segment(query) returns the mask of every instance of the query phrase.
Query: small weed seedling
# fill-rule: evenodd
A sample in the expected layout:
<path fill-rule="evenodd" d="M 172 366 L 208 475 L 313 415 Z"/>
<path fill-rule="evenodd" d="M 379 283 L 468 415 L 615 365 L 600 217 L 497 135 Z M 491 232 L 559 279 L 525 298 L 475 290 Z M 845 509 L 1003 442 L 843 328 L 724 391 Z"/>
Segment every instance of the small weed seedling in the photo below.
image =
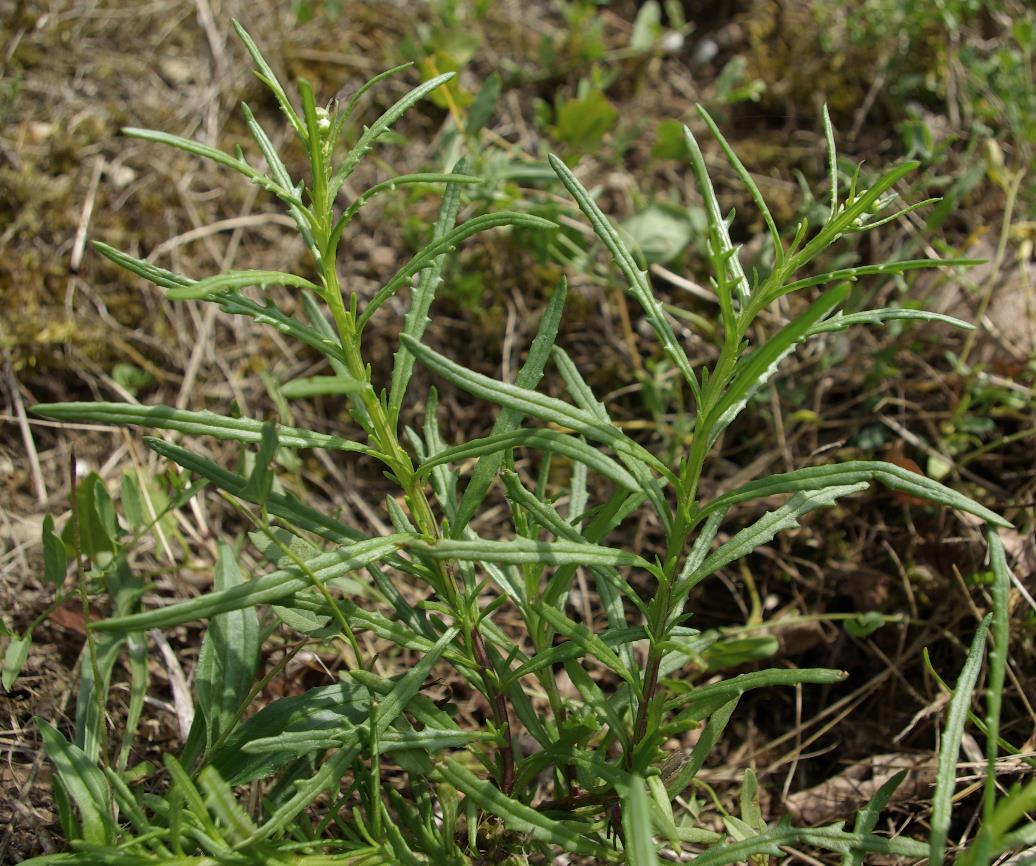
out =
<path fill-rule="evenodd" d="M 463 185 L 478 182 L 458 164 L 452 173 L 402 175 L 368 189 L 341 211 L 336 203 L 355 166 L 403 113 L 450 78 L 440 75 L 412 90 L 344 148 L 342 132 L 361 95 L 398 68 L 371 81 L 346 104 L 321 108 L 304 80 L 293 103 L 246 32 L 236 29 L 309 159 L 309 177 L 294 179 L 247 105 L 243 116 L 267 167 L 173 135 L 131 128 L 129 135 L 190 152 L 244 175 L 284 203 L 313 261 L 309 276 L 244 269 L 193 280 L 98 243 L 103 256 L 165 289 L 169 300 L 202 300 L 277 329 L 323 355 L 332 373 L 286 384 L 286 397 L 344 394 L 361 435 L 356 440 L 211 412 L 108 403 L 43 404 L 33 411 L 47 418 L 141 426 L 241 443 L 246 471 L 231 471 L 179 444 L 151 437 L 144 441 L 195 481 L 169 502 L 175 508 L 205 487 L 217 491 L 252 522 L 251 544 L 271 566 L 265 573 L 243 574 L 229 539 L 220 540 L 211 591 L 186 601 L 143 609 L 144 585 L 131 573 L 125 533 L 99 478 L 78 486 L 73 524 L 59 537 L 50 522 L 43 529 L 49 576 L 60 586 L 66 561 L 79 560 L 83 607 L 98 593 L 112 598 L 112 617 L 91 623 L 72 743 L 41 721 L 44 744 L 56 771 L 55 793 L 72 852 L 33 861 L 54 864 L 442 864 L 574 862 L 656 864 L 663 848 L 706 866 L 779 855 L 781 845 L 802 844 L 841 853 L 845 864 L 860 864 L 865 852 L 942 863 L 948 847 L 955 765 L 989 630 L 993 637 L 983 732 L 990 762 L 984 823 L 964 861 L 979 866 L 1014 846 L 1036 844 L 1032 827 L 1015 827 L 1036 799 L 1034 784 L 998 800 L 993 775 L 1007 640 L 1007 568 L 995 528 L 1008 525 L 998 515 L 943 485 L 882 461 L 816 465 L 753 481 L 713 499 L 698 484 L 716 440 L 797 346 L 830 332 L 904 317 L 967 327 L 946 317 L 898 308 L 843 314 L 851 282 L 966 261 L 910 260 L 803 275 L 821 252 L 844 236 L 888 222 L 893 187 L 913 166 L 894 167 L 867 189 L 840 183 L 828 121 L 829 215 L 817 229 L 802 221 L 784 240 L 751 177 L 704 110 L 700 114 L 759 209 L 769 230 L 774 266 L 761 280 L 744 272 L 696 140 L 684 129 L 693 172 L 708 214 L 708 248 L 719 309 L 717 358 L 710 368 L 694 370 L 636 258 L 569 168 L 554 156 L 549 163 L 608 251 L 679 376 L 693 410 L 689 446 L 665 463 L 615 425 L 556 339 L 567 295 L 564 280 L 556 287 L 514 383 L 474 373 L 422 342 L 445 259 L 465 238 L 494 227 L 551 228 L 544 220 L 518 212 L 487 213 L 455 226 Z M 727 836 L 706 829 L 672 802 L 698 785 L 696 778 L 746 690 L 833 683 L 845 675 L 831 669 L 765 669 L 690 688 L 677 677 L 717 639 L 688 626 L 690 591 L 814 511 L 865 490 L 873 482 L 975 515 L 988 524 L 996 607 L 977 632 L 951 702 L 942 744 L 930 839 L 888 838 L 873 832 L 894 785 L 884 787 L 851 828 L 768 825 L 761 818 L 755 775 L 744 778 L 741 813 L 726 817 Z M 406 184 L 445 185 L 432 240 L 366 302 L 342 289 L 338 267 L 342 232 L 369 198 Z M 164 769 L 126 766 L 147 689 L 146 634 L 204 620 L 208 623 L 194 675 L 195 720 L 180 754 L 165 754 Z M 392 534 L 372 538 L 308 505 L 274 477 L 278 451 L 325 448 L 380 465 L 401 494 L 385 501 Z M 348 661 L 339 681 L 255 708 L 271 673 L 260 670 L 261 646 L 286 630 L 296 636 L 295 647 L 338 641 Z M 421 396 L 427 410 L 421 432 L 399 426 L 416 363 L 475 398 L 499 408 L 489 436 L 449 447 L 438 433 L 434 390 Z M 414 279 L 389 382 L 375 382 L 363 348 L 370 319 Z M 445 666 L 483 698 L 488 721 L 474 730 L 420 692 L 432 672 Z M 132 674 L 130 710 L 120 749 L 108 741 L 105 709 L 113 665 L 125 651 Z M 659 556 L 605 544 L 611 533 L 643 508 L 652 510 L 666 538 Z M 499 482 L 510 506 L 514 537 L 487 540 L 471 529 L 489 490 Z M 399 677 L 381 678 L 356 636 L 365 631 L 414 655 L 418 663 Z M 565 490 L 554 489 L 547 470 L 530 490 L 514 468 L 517 447 L 569 466 Z M 762 343 L 749 338 L 757 316 L 781 298 L 808 294 L 797 315 Z M 579 568 L 585 571 L 603 611 L 604 629 L 578 620 L 566 603 Z M 717 544 L 718 529 L 738 505 L 781 494 L 784 502 Z M 273 284 L 299 292 L 304 318 L 286 314 L 261 292 Z M 561 375 L 567 400 L 535 390 L 549 364 Z M 694 728 L 699 738 L 689 753 L 665 754 L 665 743 Z M 21 636 L 6 676 L 13 680 L 29 636 Z M 562 668 L 578 696 L 561 693 Z M 475 461 L 465 484 L 454 467 Z"/>

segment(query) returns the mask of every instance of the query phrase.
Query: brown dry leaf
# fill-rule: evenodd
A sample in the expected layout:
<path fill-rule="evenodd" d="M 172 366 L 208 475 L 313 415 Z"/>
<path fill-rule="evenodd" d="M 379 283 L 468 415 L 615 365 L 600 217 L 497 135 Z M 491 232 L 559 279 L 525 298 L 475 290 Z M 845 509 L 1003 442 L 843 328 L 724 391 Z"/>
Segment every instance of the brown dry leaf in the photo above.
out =
<path fill-rule="evenodd" d="M 785 804 L 794 822 L 814 826 L 849 817 L 864 806 L 884 783 L 903 768 L 910 772 L 894 793 L 890 802 L 894 803 L 922 795 L 934 783 L 936 768 L 935 757 L 928 755 L 914 755 L 899 753 L 875 755 L 864 761 L 849 766 L 843 772 L 812 788 L 794 794 L 785 799 Z"/>

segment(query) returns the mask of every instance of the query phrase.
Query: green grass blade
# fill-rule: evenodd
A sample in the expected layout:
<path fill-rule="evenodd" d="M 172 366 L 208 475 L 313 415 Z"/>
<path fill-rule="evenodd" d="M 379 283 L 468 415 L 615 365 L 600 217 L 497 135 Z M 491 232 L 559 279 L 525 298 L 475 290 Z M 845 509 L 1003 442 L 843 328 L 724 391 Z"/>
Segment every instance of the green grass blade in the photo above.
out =
<path fill-rule="evenodd" d="M 671 470 L 644 448 L 631 440 L 615 427 L 602 422 L 592 415 L 560 400 L 527 389 L 501 382 L 466 369 L 429 348 L 413 340 L 406 335 L 402 335 L 401 340 L 426 367 L 471 394 L 504 407 L 513 408 L 523 414 L 568 427 L 589 438 L 610 446 L 614 449 L 650 466 L 672 483 L 676 480 Z"/>
<path fill-rule="evenodd" d="M 955 791 L 957 763 L 967 715 L 981 667 L 986 636 L 992 617 L 990 613 L 982 621 L 977 629 L 949 704 L 939 753 L 935 788 L 932 798 L 932 812 L 929 842 L 929 863 L 933 866 L 941 866 L 944 860 L 951 818 L 953 796 Z"/>
<path fill-rule="evenodd" d="M 551 153 L 548 158 L 552 168 L 568 191 L 573 197 L 626 279 L 627 290 L 642 307 L 649 323 L 659 339 L 666 353 L 680 371 L 697 398 L 700 398 L 698 382 L 688 359 L 665 315 L 662 305 L 654 295 L 646 272 L 641 269 L 614 227 L 593 200 L 589 193 L 562 160 Z"/>
<path fill-rule="evenodd" d="M 565 851 L 599 858 L 600 863 L 612 860 L 610 849 L 577 832 L 567 825 L 552 819 L 506 795 L 490 782 L 479 779 L 457 761 L 447 758 L 437 766 L 436 773 L 446 782 L 468 797 L 480 808 L 502 819 L 507 827 L 515 832 L 528 834 L 538 841 L 559 846 Z"/>
<path fill-rule="evenodd" d="M 195 412 L 162 405 L 152 406 L 102 402 L 90 403 L 70 403 L 39 404 L 31 408 L 32 413 L 54 420 L 102 423 L 117 425 L 134 425 L 171 430 L 190 435 L 200 435 L 252 444 L 261 444 L 263 423 L 257 420 L 242 418 L 234 418 L 207 411 Z M 336 437 L 303 429 L 276 425 L 277 439 L 282 446 L 297 448 L 323 448 L 331 450 L 372 454 L 372 450 L 365 446 Z"/>
<path fill-rule="evenodd" d="M 90 628 L 103 632 L 126 632 L 152 628 L 165 628 L 260 604 L 268 604 L 290 596 L 312 586 L 311 580 L 294 569 L 280 570 L 223 591 L 211 593 L 166 607 L 92 623 Z M 305 564 L 321 583 L 382 560 L 406 542 L 407 536 L 392 535 L 355 543 L 348 547 L 322 554 Z"/>
<path fill-rule="evenodd" d="M 327 200 L 333 201 L 347 178 L 380 137 L 405 113 L 426 95 L 451 79 L 455 73 L 447 72 L 419 85 L 400 99 L 366 129 L 329 181 Z"/>
<path fill-rule="evenodd" d="M 422 271 L 411 295 L 410 305 L 404 319 L 403 332 L 419 342 L 430 320 L 428 315 L 442 277 L 447 255 L 443 254 L 430 266 Z M 389 416 L 393 423 L 397 422 L 412 374 L 414 363 L 413 355 L 402 345 L 394 355 L 389 400 Z M 442 239 L 454 228 L 460 204 L 461 185 L 457 183 L 448 187 L 444 194 L 437 219 L 432 234 L 432 242 Z M 466 162 L 462 159 L 456 166 L 453 174 L 446 177 L 458 179 L 465 177 L 462 173 L 466 167 Z M 374 194 L 375 186 L 369 193 Z"/>
<path fill-rule="evenodd" d="M 877 481 L 889 488 L 972 514 L 993 525 L 1009 529 L 1012 524 L 995 513 L 954 490 L 925 476 L 882 461 L 848 461 L 848 462 L 809 467 L 786 473 L 773 475 L 747 484 L 713 500 L 703 507 L 702 514 L 725 510 L 739 503 L 784 493 L 816 491 L 829 487 Z"/>
<path fill-rule="evenodd" d="M 188 286 L 167 290 L 167 297 L 174 300 L 209 299 L 211 295 L 221 292 L 234 290 L 250 286 L 258 286 L 263 289 L 272 284 L 305 289 L 320 294 L 321 288 L 307 279 L 289 273 L 263 270 L 247 270 L 243 271 L 230 271 L 211 277 L 200 280 Z"/>

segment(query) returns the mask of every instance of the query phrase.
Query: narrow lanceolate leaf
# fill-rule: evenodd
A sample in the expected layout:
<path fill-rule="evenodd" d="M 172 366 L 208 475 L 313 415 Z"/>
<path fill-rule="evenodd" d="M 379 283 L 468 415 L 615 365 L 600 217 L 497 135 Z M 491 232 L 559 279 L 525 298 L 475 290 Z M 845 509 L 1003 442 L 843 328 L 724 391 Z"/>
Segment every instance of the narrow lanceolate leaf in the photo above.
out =
<path fill-rule="evenodd" d="M 549 429 L 534 429 L 522 428 L 473 440 L 445 450 L 420 465 L 418 472 L 423 476 L 437 466 L 453 462 L 459 462 L 485 455 L 504 452 L 516 447 L 524 447 L 545 451 L 565 457 L 575 462 L 581 463 L 618 486 L 632 492 L 641 489 L 632 475 L 613 459 L 576 436 Z"/>
<path fill-rule="evenodd" d="M 206 435 L 220 439 L 252 444 L 262 443 L 263 422 L 245 418 L 234 418 L 207 411 L 189 411 L 162 405 L 150 406 L 105 402 L 85 403 L 38 404 L 30 409 L 33 413 L 54 420 L 101 423 L 117 425 L 134 425 L 171 430 L 190 435 Z M 318 448 L 371 454 L 371 448 L 336 437 L 299 428 L 276 425 L 277 438 L 280 445 L 298 448 Z"/>
<path fill-rule="evenodd" d="M 437 768 L 437 774 L 447 783 L 468 797 L 480 808 L 501 818 L 509 829 L 519 833 L 526 833 L 541 842 L 558 846 L 568 852 L 587 855 L 598 858 L 600 862 L 608 862 L 613 858 L 610 849 L 575 831 L 567 825 L 549 818 L 534 809 L 507 796 L 492 783 L 478 778 L 454 759 L 447 758 Z"/>
<path fill-rule="evenodd" d="M 780 295 L 791 293 L 812 286 L 856 280 L 865 276 L 891 276 L 915 270 L 948 267 L 971 267 L 985 263 L 984 259 L 958 258 L 947 259 L 922 259 L 888 262 L 834 270 L 780 285 L 777 294 L 771 294 L 769 300 L 773 300 Z"/>
<path fill-rule="evenodd" d="M 614 566 L 634 566 L 656 573 L 656 567 L 636 554 L 623 550 L 596 545 L 564 541 L 538 541 L 531 539 L 516 539 L 508 541 L 470 540 L 443 540 L 432 543 L 413 538 L 405 543 L 407 548 L 421 555 L 437 560 L 484 561 L 518 565 L 531 564 L 566 564 Z"/>
<path fill-rule="evenodd" d="M 807 337 L 811 328 L 823 319 L 846 299 L 849 289 L 848 285 L 840 285 L 828 290 L 802 313 L 738 363 L 734 377 L 722 397 L 709 413 L 705 429 L 709 431 L 710 443 L 726 428 L 743 408 L 752 395 L 775 374 L 779 363 L 793 351 L 797 344 Z"/>
<path fill-rule="evenodd" d="M 111 814 L 110 791 L 105 776 L 95 763 L 91 762 L 83 751 L 66 740 L 59 731 L 46 721 L 37 716 L 36 721 L 48 757 L 53 764 L 62 783 L 79 809 L 84 841 L 98 845 L 112 844 L 115 840 L 116 830 Z"/>
<path fill-rule="evenodd" d="M 556 287 L 542 316 L 527 357 L 516 377 L 515 387 L 533 393 L 541 378 L 559 330 L 567 296 L 567 282 L 563 276 Z M 479 508 L 504 460 L 504 452 L 492 452 L 480 458 L 466 487 L 454 519 L 453 536 L 459 538 Z M 502 434 L 516 429 L 521 425 L 524 415 L 516 406 L 503 406 L 492 428 L 492 434 Z"/>
<path fill-rule="evenodd" d="M 221 292 L 239 289 L 249 286 L 258 286 L 264 289 L 270 285 L 280 285 L 305 289 L 320 294 L 321 288 L 305 278 L 284 272 L 261 270 L 247 270 L 245 271 L 231 271 L 200 280 L 188 286 L 167 290 L 167 297 L 174 300 L 204 299 Z"/>
<path fill-rule="evenodd" d="M 453 250 L 464 240 L 480 232 L 503 226 L 517 226 L 533 229 L 550 229 L 555 227 L 554 223 L 539 217 L 512 211 L 500 211 L 478 216 L 456 227 L 440 238 L 431 242 L 419 252 L 382 287 L 367 304 L 357 321 L 357 326 L 362 330 L 375 312 L 415 274 L 433 264 L 440 256 Z"/>
<path fill-rule="evenodd" d="M 401 678 L 389 694 L 378 706 L 376 725 L 379 736 L 385 734 L 418 692 L 434 665 L 459 632 L 459 627 L 450 627 L 442 635 L 416 665 Z"/>
<path fill-rule="evenodd" d="M 167 607 L 91 623 L 91 628 L 101 631 L 125 632 L 153 628 L 165 628 L 260 604 L 269 604 L 313 586 L 310 577 L 295 569 L 284 569 L 219 592 L 211 593 Z M 322 583 L 384 559 L 407 541 L 407 536 L 393 535 L 359 542 L 351 546 L 319 555 L 306 563 L 308 570 Z"/>
<path fill-rule="evenodd" d="M 640 775 L 634 774 L 629 779 L 627 790 L 621 795 L 622 809 L 622 821 L 626 858 L 629 866 L 658 866 L 657 850 L 653 838 L 650 800 L 644 779 Z"/>
<path fill-rule="evenodd" d="M 236 19 L 232 19 L 232 24 L 238 36 L 243 43 L 256 66 L 255 74 L 271 91 L 292 127 L 302 142 L 307 142 L 307 133 L 305 127 L 291 103 L 278 79 L 252 38 L 244 28 Z"/>
<path fill-rule="evenodd" d="M 98 241 L 93 241 L 93 248 L 114 263 L 123 268 L 162 288 L 170 289 L 193 285 L 196 281 L 183 275 L 155 266 L 145 260 L 139 259 L 108 245 Z"/>
<path fill-rule="evenodd" d="M 751 196 L 766 224 L 770 235 L 775 257 L 775 263 L 778 268 L 782 265 L 784 258 L 784 251 L 779 231 L 764 199 L 761 192 L 748 171 L 726 139 L 713 119 L 701 104 L 696 106 L 699 115 L 706 124 L 710 132 L 723 149 L 725 155 Z"/>
<path fill-rule="evenodd" d="M 611 255 L 627 282 L 627 290 L 642 307 L 649 323 L 659 339 L 664 350 L 698 397 L 698 383 L 695 374 L 686 355 L 665 315 L 662 305 L 654 295 L 647 273 L 641 269 L 614 227 L 600 209 L 588 192 L 562 160 L 552 154 L 548 158 L 552 168 L 576 202 Z"/>
<path fill-rule="evenodd" d="M 254 608 L 246 608 L 221 614 L 212 618 L 202 643 L 195 674 L 198 707 L 204 720 L 207 744 L 210 748 L 228 729 L 253 683 L 258 665 L 260 641 L 258 617 Z M 244 584 L 244 579 L 229 545 L 222 542 L 219 546 L 213 581 L 214 591 L 219 592 Z"/>
<path fill-rule="evenodd" d="M 982 620 L 975 634 L 948 708 L 939 754 L 935 788 L 932 799 L 931 831 L 929 837 L 929 864 L 943 864 L 950 825 L 953 799 L 957 779 L 956 775 L 958 758 L 968 712 L 982 664 L 986 635 L 993 617 L 991 613 Z"/>
<path fill-rule="evenodd" d="M 806 336 L 811 337 L 821 333 L 839 332 L 858 325 L 882 325 L 889 321 L 906 320 L 936 322 L 965 330 L 974 330 L 974 325 L 950 316 L 919 310 L 885 308 L 850 314 L 837 313 L 829 319 L 813 326 Z"/>
<path fill-rule="evenodd" d="M 854 833 L 864 835 L 870 835 L 876 826 L 882 812 L 887 805 L 892 795 L 908 774 L 908 770 L 904 769 L 899 771 L 883 783 L 867 804 L 858 812 L 854 825 Z M 856 849 L 844 855 L 841 866 L 863 866 L 863 851 Z"/>
<path fill-rule="evenodd" d="M 289 399 L 312 398 L 311 397 L 362 393 L 365 388 L 366 384 L 358 380 L 336 376 L 315 376 L 297 379 L 284 383 L 280 389 L 283 396 Z"/>
<path fill-rule="evenodd" d="M 327 200 L 333 201 L 344 183 L 356 166 L 384 133 L 388 131 L 396 121 L 414 105 L 429 93 L 448 81 L 453 77 L 454 73 L 447 72 L 425 82 L 402 97 L 372 124 L 364 132 L 329 181 Z"/>
<path fill-rule="evenodd" d="M 818 508 L 831 506 L 839 499 L 860 492 L 868 487 L 868 482 L 864 481 L 858 483 L 827 487 L 823 489 L 797 493 L 783 506 L 767 513 L 750 526 L 742 530 L 705 559 L 703 563 L 684 578 L 678 582 L 675 593 L 676 597 L 682 597 L 701 581 L 732 561 L 740 559 L 773 539 L 779 532 L 796 527 L 801 516 Z"/>
<path fill-rule="evenodd" d="M 635 678 L 619 657 L 601 638 L 585 625 L 574 622 L 560 610 L 543 604 L 537 604 L 536 609 L 540 616 L 545 620 L 559 633 L 580 646 L 581 655 L 593 657 L 617 674 L 632 687 L 636 686 Z"/>
<path fill-rule="evenodd" d="M 723 260 L 725 268 L 729 270 L 739 302 L 743 305 L 748 303 L 751 289 L 738 256 L 738 252 L 729 235 L 728 223 L 723 216 L 700 148 L 695 137 L 688 127 L 684 126 L 684 136 L 691 158 L 692 167 L 700 193 L 704 202 L 715 255 Z M 721 285 L 727 281 L 720 280 Z"/>
<path fill-rule="evenodd" d="M 653 468 L 673 484 L 677 481 L 671 470 L 651 453 L 627 437 L 619 429 L 600 421 L 591 414 L 555 398 L 530 390 L 498 381 L 460 366 L 431 349 L 403 335 L 400 339 L 426 367 L 467 392 L 498 405 L 515 409 L 524 414 L 571 428 L 589 438 L 612 447 L 615 451 L 624 453 Z"/>
<path fill-rule="evenodd" d="M 822 490 L 828 487 L 877 481 L 889 488 L 972 514 L 993 525 L 1008 528 L 1012 525 L 999 515 L 951 488 L 924 476 L 893 464 L 880 461 L 849 461 L 829 465 L 810 467 L 771 476 L 751 482 L 711 501 L 702 510 L 702 514 L 725 510 L 734 504 L 784 493 Z"/>
<path fill-rule="evenodd" d="M 411 293 L 410 304 L 404 319 L 403 332 L 419 342 L 430 320 L 428 315 L 441 279 L 447 256 L 443 253 L 428 267 L 422 271 Z M 394 421 L 398 418 L 413 371 L 414 356 L 402 345 L 394 355 L 389 400 L 389 415 Z M 436 242 L 447 235 L 454 227 L 460 203 L 460 185 L 456 184 L 446 188 L 432 235 L 432 242 Z M 454 175 L 460 178 L 467 163 L 462 159 L 455 168 Z"/>

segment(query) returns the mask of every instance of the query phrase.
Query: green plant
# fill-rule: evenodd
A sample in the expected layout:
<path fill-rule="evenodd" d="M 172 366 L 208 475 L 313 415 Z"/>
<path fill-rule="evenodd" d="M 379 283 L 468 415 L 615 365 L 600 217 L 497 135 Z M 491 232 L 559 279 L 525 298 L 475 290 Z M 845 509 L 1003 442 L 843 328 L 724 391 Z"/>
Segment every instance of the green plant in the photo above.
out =
<path fill-rule="evenodd" d="M 843 673 L 826 669 L 753 671 L 698 687 L 677 680 L 680 670 L 717 648 L 719 637 L 687 626 L 691 589 L 815 511 L 866 489 L 872 481 L 978 516 L 992 527 L 1008 525 L 996 514 L 945 486 L 885 462 L 820 465 L 756 480 L 710 500 L 698 486 L 716 439 L 801 342 L 860 324 L 915 318 L 964 326 L 944 316 L 897 308 L 842 315 L 838 310 L 856 279 L 967 261 L 903 261 L 800 276 L 821 252 L 844 235 L 882 224 L 893 186 L 912 166 L 895 167 L 866 189 L 840 190 L 829 123 L 830 205 L 828 218 L 812 236 L 803 220 L 786 246 L 755 184 L 706 113 L 701 114 L 760 209 L 770 230 L 775 267 L 760 281 L 744 273 L 693 135 L 684 133 L 708 217 L 708 247 L 720 309 L 718 358 L 709 369 L 693 369 L 636 259 L 570 169 L 554 156 L 549 163 L 611 255 L 661 343 L 693 408 L 690 445 L 665 462 L 617 428 L 556 340 L 567 293 L 564 279 L 557 286 L 513 385 L 468 370 L 421 343 L 446 256 L 466 237 L 497 225 L 544 229 L 546 221 L 517 212 L 488 213 L 454 227 L 463 185 L 478 181 L 462 172 L 402 176 L 376 185 L 338 214 L 336 196 L 360 159 L 406 110 L 449 78 L 441 75 L 412 91 L 363 132 L 338 162 L 338 137 L 355 103 L 319 109 L 308 83 L 299 81 L 300 113 L 245 32 L 238 33 L 309 158 L 310 178 L 296 182 L 246 105 L 245 118 L 269 169 L 263 173 L 238 156 L 162 133 L 131 129 L 128 133 L 211 159 L 246 176 L 285 203 L 313 259 L 313 279 L 280 272 L 234 271 L 195 281 L 99 244 L 105 257 L 166 289 L 169 298 L 208 301 L 291 335 L 324 357 L 332 374 L 285 384 L 284 396 L 344 395 L 363 435 L 356 440 L 215 413 L 107 403 L 49 404 L 33 409 L 45 417 L 143 426 L 241 443 L 243 471 L 231 471 L 178 444 L 148 437 L 148 446 L 199 479 L 168 503 L 174 508 L 207 487 L 217 491 L 252 524 L 251 544 L 273 568 L 264 575 L 244 576 L 232 545 L 220 543 L 211 593 L 163 607 L 141 609 L 142 584 L 133 577 L 115 508 L 98 481 L 78 486 L 72 524 L 63 541 L 46 527 L 51 577 L 62 555 L 84 563 L 77 582 L 85 610 L 96 593 L 114 599 L 113 617 L 91 623 L 73 743 L 41 721 L 44 745 L 57 770 L 60 815 L 73 852 L 39 858 L 38 863 L 468 864 L 495 859 L 514 864 L 566 852 L 600 862 L 657 863 L 659 846 L 696 849 L 700 866 L 736 862 L 798 842 L 840 852 L 853 864 L 867 851 L 939 861 L 947 839 L 953 764 L 981 659 L 983 623 L 952 701 L 931 844 L 874 833 L 886 788 L 848 832 L 840 825 L 810 829 L 762 822 L 755 776 L 745 776 L 739 816 L 725 816 L 731 843 L 671 805 L 689 789 L 746 690 L 839 681 Z M 110 761 L 104 711 L 112 665 L 125 645 L 133 661 L 133 699 L 142 704 L 146 683 L 145 632 L 209 620 L 196 668 L 195 721 L 180 755 L 166 754 L 160 783 L 150 767 Z M 339 284 L 338 254 L 343 228 L 373 194 L 415 183 L 448 183 L 432 241 L 364 304 Z M 322 447 L 379 464 L 403 495 L 384 502 L 393 533 L 372 538 L 310 506 L 274 474 L 279 452 Z M 500 410 L 490 435 L 452 447 L 441 441 L 434 390 L 426 394 L 423 430 L 399 429 L 414 363 Z M 339 682 L 259 706 L 262 646 L 287 632 L 295 648 L 335 642 L 347 663 Z M 412 277 L 416 277 L 388 387 L 376 387 L 362 347 L 370 318 Z M 1032 837 L 1013 826 L 1032 802 L 1031 786 L 997 806 L 990 769 L 988 817 L 968 866 Z M 994 760 L 1006 639 L 1006 565 L 991 527 L 996 607 L 986 730 Z M 420 691 L 433 671 L 447 668 L 489 707 L 484 728 L 468 729 Z M 606 545 L 609 535 L 642 508 L 652 509 L 666 536 L 661 556 Z M 507 496 L 515 538 L 481 539 L 471 525 L 498 478 Z M 766 341 L 749 338 L 758 316 L 775 300 L 827 287 Z M 400 677 L 380 677 L 356 636 L 363 631 L 420 658 Z M 567 599 L 580 567 L 588 571 L 608 624 L 602 631 L 569 615 Z M 789 498 L 716 545 L 717 532 L 735 505 L 783 494 Z M 281 285 L 300 293 L 306 321 L 241 291 Z M 571 400 L 548 397 L 535 389 L 549 363 L 559 374 Z M 532 487 L 516 470 L 516 447 L 543 455 Z M 700 737 L 689 754 L 665 755 L 666 741 L 697 727 Z M 609 484 L 612 493 L 594 502 L 590 474 Z M 562 666 L 579 697 L 561 693 L 555 667 Z M 464 489 L 453 463 L 476 461 Z M 634 590 L 629 571 L 651 582 L 649 594 Z M 559 463 L 569 471 L 561 488 L 549 469 Z M 122 737 L 131 742 L 140 706 Z"/>

